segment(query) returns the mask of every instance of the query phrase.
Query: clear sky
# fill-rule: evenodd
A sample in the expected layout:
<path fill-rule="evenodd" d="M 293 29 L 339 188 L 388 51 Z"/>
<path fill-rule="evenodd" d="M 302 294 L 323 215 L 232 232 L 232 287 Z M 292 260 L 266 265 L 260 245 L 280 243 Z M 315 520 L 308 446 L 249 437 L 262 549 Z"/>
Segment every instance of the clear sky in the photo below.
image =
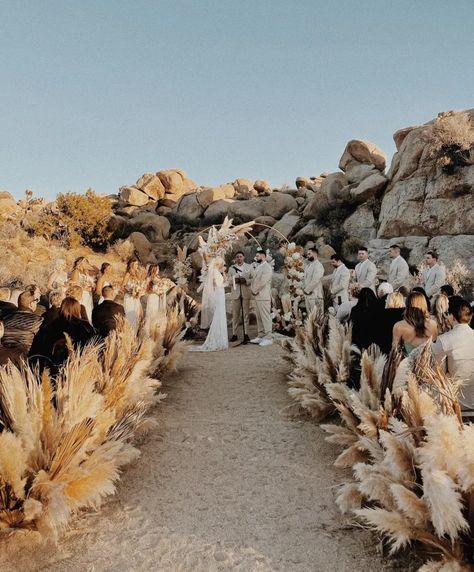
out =
<path fill-rule="evenodd" d="M 59 192 L 81 192 L 90 187 L 102 193 L 116 192 L 119 186 L 132 183 L 144 172 L 176 167 L 183 168 L 199 184 L 215 185 L 240 177 L 269 179 L 273 185 L 292 183 L 297 176 L 309 176 L 336 169 L 346 142 L 352 138 L 368 139 L 383 149 L 390 158 L 394 151 L 392 135 L 398 128 L 428 121 L 441 111 L 474 107 L 474 0 L 405 0 L 55 0 L 0 0 L 0 188 L 19 196 L 29 187 L 36 195 L 52 197 Z"/>

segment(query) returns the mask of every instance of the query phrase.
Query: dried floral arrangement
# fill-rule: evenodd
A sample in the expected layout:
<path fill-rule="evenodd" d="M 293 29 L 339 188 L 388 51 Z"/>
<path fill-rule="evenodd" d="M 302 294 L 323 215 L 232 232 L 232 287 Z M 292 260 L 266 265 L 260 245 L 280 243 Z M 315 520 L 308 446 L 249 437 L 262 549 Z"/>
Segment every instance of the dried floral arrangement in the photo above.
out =
<path fill-rule="evenodd" d="M 155 377 L 173 369 L 185 346 L 182 340 L 185 318 L 177 303 L 170 310 L 165 335 L 146 339 L 143 333 L 138 336 L 126 320 L 101 343 L 90 344 L 81 350 L 68 349 L 71 355 L 54 380 L 46 370 L 40 375 L 25 365 L 21 370 L 10 364 L 0 369 L 0 528 L 7 531 L 17 528 L 27 528 L 56 539 L 75 513 L 84 508 L 97 508 L 105 497 L 113 494 L 123 466 L 138 457 L 139 451 L 134 445 L 134 438 L 154 424 L 148 410 L 165 396 L 159 392 L 161 384 Z"/>
<path fill-rule="evenodd" d="M 352 382 L 351 361 L 355 354 L 351 351 L 350 330 L 313 312 L 294 340 L 287 341 L 288 359 L 294 365 L 289 377 L 289 393 L 301 409 L 320 421 L 336 413 L 337 422 L 324 424 L 322 428 L 329 433 L 327 440 L 344 448 L 335 461 L 335 466 L 352 469 L 353 479 L 341 487 L 336 501 L 342 512 L 352 514 L 359 522 L 375 531 L 388 541 L 390 555 L 413 545 L 421 559 L 430 560 L 419 569 L 425 571 L 470 571 L 474 552 L 474 425 L 463 424 L 458 399 L 459 384 L 447 377 L 443 370 L 431 361 L 431 349 L 428 343 L 415 359 L 406 385 L 398 395 L 392 393 L 393 377 L 401 357 L 396 351 L 387 359 L 375 345 L 362 353 L 360 364 L 360 378 L 357 385 Z"/>
<path fill-rule="evenodd" d="M 273 314 L 274 326 L 277 330 L 290 332 L 294 332 L 296 328 L 302 326 L 303 322 L 303 315 L 300 307 L 300 303 L 304 296 L 302 283 L 304 276 L 304 249 L 293 242 L 283 246 L 281 250 L 284 257 L 284 265 L 283 270 L 285 278 L 285 294 L 280 297 L 280 304 L 274 304 L 275 308 Z"/>
<path fill-rule="evenodd" d="M 187 245 L 182 248 L 178 246 L 177 249 L 177 256 L 173 266 L 173 277 L 175 281 L 176 285 L 184 290 L 187 290 L 189 277 L 192 275 L 192 271 L 191 262 L 187 255 Z"/>

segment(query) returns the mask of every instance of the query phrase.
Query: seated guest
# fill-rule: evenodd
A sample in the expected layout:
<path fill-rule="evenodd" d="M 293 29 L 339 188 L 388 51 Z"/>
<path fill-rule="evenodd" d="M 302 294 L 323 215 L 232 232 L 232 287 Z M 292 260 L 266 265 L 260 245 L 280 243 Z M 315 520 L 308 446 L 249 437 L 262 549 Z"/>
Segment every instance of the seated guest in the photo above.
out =
<path fill-rule="evenodd" d="M 375 294 L 371 288 L 364 287 L 360 291 L 357 303 L 351 311 L 350 320 L 352 324 L 352 341 L 360 350 L 367 349 L 371 344 L 376 342 L 377 326 L 380 313 L 379 303 Z"/>
<path fill-rule="evenodd" d="M 412 291 L 407 298 L 406 303 L 406 308 L 403 315 L 403 319 L 395 324 L 393 328 L 393 346 L 402 345 L 407 356 L 416 348 L 424 344 L 429 338 L 436 339 L 438 330 L 436 322 L 430 317 L 427 305 L 426 297 L 423 293 L 416 291 Z"/>
<path fill-rule="evenodd" d="M 59 317 L 60 313 L 60 307 L 64 297 L 62 290 L 52 290 L 49 295 L 49 307 L 47 311 L 43 315 L 43 323 L 41 327 L 44 328 Z"/>
<path fill-rule="evenodd" d="M 441 334 L 446 332 L 450 330 L 452 326 L 450 321 L 449 314 L 449 298 L 445 294 L 441 293 L 434 296 L 432 303 L 432 313 L 433 317 L 437 323 L 438 327 L 438 333 Z"/>
<path fill-rule="evenodd" d="M 428 310 L 429 313 L 431 310 L 431 303 L 429 298 L 426 292 L 423 287 L 419 286 L 412 288 L 412 292 L 417 292 L 421 293 L 425 297 Z"/>
<path fill-rule="evenodd" d="M 359 296 L 360 288 L 356 287 L 352 287 L 351 298 L 348 302 L 343 302 L 338 308 L 336 314 L 336 318 L 339 322 L 344 323 L 348 322 L 350 318 L 351 312 L 354 307 L 357 303 Z"/>
<path fill-rule="evenodd" d="M 454 295 L 454 289 L 451 285 L 447 284 L 444 285 L 440 287 L 440 293 L 445 294 L 448 298 Z"/>
<path fill-rule="evenodd" d="M 89 321 L 86 308 L 81 302 L 83 295 L 83 289 L 78 285 L 73 284 L 69 287 L 66 292 L 66 297 L 71 297 L 75 299 L 80 303 L 81 309 L 81 319 Z"/>
<path fill-rule="evenodd" d="M 396 292 L 400 293 L 403 297 L 403 301 L 405 304 L 405 299 L 407 298 L 410 292 L 410 289 L 405 286 L 402 286 L 398 288 Z"/>
<path fill-rule="evenodd" d="M 2 321 L 0 321 L 0 366 L 5 365 L 10 361 L 11 362 L 18 367 L 22 364 L 22 354 L 20 350 L 13 348 L 7 348 L 2 345 L 2 340 L 4 333 L 4 326 Z"/>
<path fill-rule="evenodd" d="M 43 318 L 34 313 L 36 312 L 38 300 L 33 293 L 29 291 L 25 291 L 19 296 L 18 303 L 18 309 L 15 311 L 6 315 L 3 320 L 5 331 L 2 344 L 6 347 L 17 349 L 27 355 L 36 334 L 40 328 Z"/>
<path fill-rule="evenodd" d="M 71 297 L 67 297 L 61 302 L 60 313 L 58 319 L 52 322 L 36 336 L 30 352 L 30 357 L 34 360 L 39 358 L 40 363 L 46 363 L 48 362 L 57 368 L 68 359 L 68 352 L 65 334 L 70 337 L 75 349 L 83 346 L 89 342 L 96 334 L 94 328 L 85 320 L 81 319 L 81 312 L 80 303 L 75 299 Z"/>
<path fill-rule="evenodd" d="M 17 310 L 17 306 L 10 301 L 11 292 L 9 288 L 0 288 L 0 318 L 5 315 L 14 311 Z"/>
<path fill-rule="evenodd" d="M 117 326 L 117 319 L 121 317 L 125 317 L 125 314 L 123 306 L 115 301 L 115 289 L 109 285 L 103 288 L 101 294 L 104 300 L 100 304 L 93 309 L 92 316 L 92 321 L 93 325 L 102 337 L 106 337 L 110 331 L 115 330 Z"/>
<path fill-rule="evenodd" d="M 376 342 L 382 352 L 388 355 L 392 347 L 393 328 L 396 323 L 402 320 L 405 309 L 405 298 L 400 291 L 389 294 L 386 300 L 386 307 L 381 311 L 379 321 L 377 325 L 377 335 Z"/>
<path fill-rule="evenodd" d="M 468 302 L 458 296 L 454 296 L 449 299 L 449 316 L 453 329 L 441 335 L 433 346 L 433 353 L 438 362 L 444 364 L 447 372 L 452 377 L 463 381 L 462 391 L 459 399 L 464 416 L 474 421 L 474 332 L 469 325 L 473 312 Z"/>
<path fill-rule="evenodd" d="M 380 306 L 385 309 L 386 300 L 388 295 L 394 292 L 393 286 L 390 283 L 386 282 L 381 282 L 377 289 L 377 296 L 380 302 Z"/>

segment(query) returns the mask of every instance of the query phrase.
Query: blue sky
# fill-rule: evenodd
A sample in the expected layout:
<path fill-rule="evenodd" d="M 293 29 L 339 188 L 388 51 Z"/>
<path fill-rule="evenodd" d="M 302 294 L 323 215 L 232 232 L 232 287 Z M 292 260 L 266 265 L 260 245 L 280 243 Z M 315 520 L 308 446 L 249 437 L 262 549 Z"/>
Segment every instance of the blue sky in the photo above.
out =
<path fill-rule="evenodd" d="M 462 0 L 452 3 L 436 0 L 338 0 L 328 1 L 190 0 L 0 0 L 0 188 L 19 196 L 28 188 L 41 196 L 53 197 L 59 192 L 81 192 L 91 187 L 102 193 L 116 192 L 119 186 L 132 183 L 144 172 L 176 167 L 183 168 L 199 184 L 214 185 L 240 177 L 269 179 L 274 186 L 293 182 L 297 175 L 308 176 L 335 169 L 347 141 L 352 138 L 368 139 L 383 149 L 390 158 L 394 151 L 392 135 L 399 128 L 428 121 L 440 111 L 474 107 L 474 76 L 471 63 L 474 52 L 474 1 Z"/>

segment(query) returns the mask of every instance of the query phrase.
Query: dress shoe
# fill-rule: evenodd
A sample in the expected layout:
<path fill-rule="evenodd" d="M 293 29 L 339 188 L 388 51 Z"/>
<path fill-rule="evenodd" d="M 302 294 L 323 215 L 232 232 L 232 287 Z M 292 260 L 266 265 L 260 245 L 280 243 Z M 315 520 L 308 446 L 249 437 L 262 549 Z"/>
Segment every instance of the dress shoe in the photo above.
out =
<path fill-rule="evenodd" d="M 236 342 L 238 339 L 237 335 L 232 335 L 231 339 L 230 337 L 230 342 Z"/>
<path fill-rule="evenodd" d="M 263 340 L 261 338 L 257 337 L 255 338 L 251 340 L 250 339 L 250 343 L 255 344 L 261 344 L 259 343 Z"/>
<path fill-rule="evenodd" d="M 250 343 L 250 339 L 248 335 L 245 335 L 242 343 L 245 344 L 246 344 Z"/>

